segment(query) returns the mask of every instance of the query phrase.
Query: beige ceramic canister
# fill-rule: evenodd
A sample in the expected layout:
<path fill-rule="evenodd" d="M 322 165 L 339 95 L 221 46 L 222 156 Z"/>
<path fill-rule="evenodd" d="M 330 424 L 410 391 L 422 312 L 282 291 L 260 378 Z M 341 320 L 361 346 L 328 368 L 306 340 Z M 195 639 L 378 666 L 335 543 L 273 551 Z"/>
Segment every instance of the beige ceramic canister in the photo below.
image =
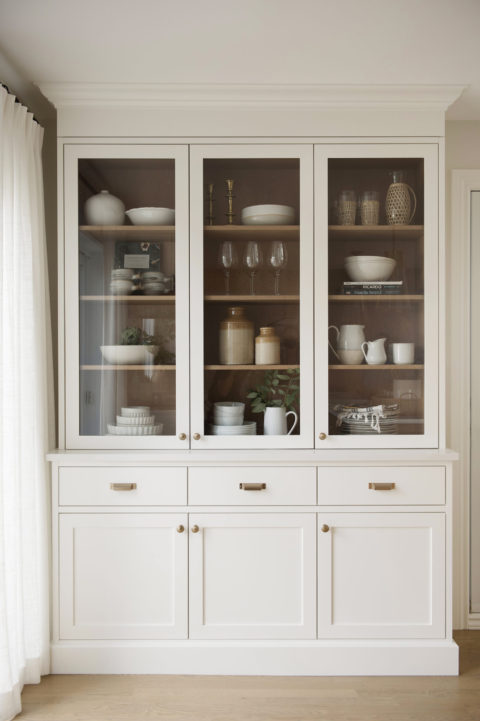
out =
<path fill-rule="evenodd" d="M 254 324 L 245 317 L 245 308 L 238 306 L 228 307 L 227 316 L 220 324 L 219 337 L 219 348 L 220 364 L 229 365 L 236 365 L 253 364 L 254 358 Z"/>
<path fill-rule="evenodd" d="M 260 365 L 280 364 L 280 339 L 275 333 L 274 327 L 261 327 L 259 335 L 255 339 L 255 364 Z"/>

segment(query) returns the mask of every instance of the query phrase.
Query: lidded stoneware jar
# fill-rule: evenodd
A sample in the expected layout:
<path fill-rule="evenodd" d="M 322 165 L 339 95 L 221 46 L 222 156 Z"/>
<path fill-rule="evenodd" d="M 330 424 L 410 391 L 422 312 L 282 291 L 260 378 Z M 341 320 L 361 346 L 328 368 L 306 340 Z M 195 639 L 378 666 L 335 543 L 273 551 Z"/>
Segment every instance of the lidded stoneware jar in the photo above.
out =
<path fill-rule="evenodd" d="M 219 355 L 220 364 L 231 365 L 253 364 L 254 356 L 254 328 L 253 323 L 246 318 L 244 308 L 240 306 L 232 306 L 227 309 L 227 317 L 220 323 L 219 336 Z"/>
<path fill-rule="evenodd" d="M 273 327 L 261 327 L 259 335 L 255 339 L 255 363 L 258 365 L 280 364 L 280 340 Z"/>
<path fill-rule="evenodd" d="M 90 197 L 85 203 L 84 209 L 86 221 L 88 225 L 123 225 L 125 221 L 125 205 L 120 199 L 110 193 L 106 190 L 102 190 L 99 194 Z"/>

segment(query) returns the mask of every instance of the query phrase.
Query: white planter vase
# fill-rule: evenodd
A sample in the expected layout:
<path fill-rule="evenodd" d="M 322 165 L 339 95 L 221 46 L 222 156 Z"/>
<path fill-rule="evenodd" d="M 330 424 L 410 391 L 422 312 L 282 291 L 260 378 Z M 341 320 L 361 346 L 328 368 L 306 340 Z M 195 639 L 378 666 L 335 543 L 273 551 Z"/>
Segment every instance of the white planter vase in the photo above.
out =
<path fill-rule="evenodd" d="M 100 193 L 89 198 L 86 202 L 84 208 L 87 225 L 123 225 L 125 221 L 125 205 L 120 199 L 111 194 L 106 190 L 102 190 Z"/>

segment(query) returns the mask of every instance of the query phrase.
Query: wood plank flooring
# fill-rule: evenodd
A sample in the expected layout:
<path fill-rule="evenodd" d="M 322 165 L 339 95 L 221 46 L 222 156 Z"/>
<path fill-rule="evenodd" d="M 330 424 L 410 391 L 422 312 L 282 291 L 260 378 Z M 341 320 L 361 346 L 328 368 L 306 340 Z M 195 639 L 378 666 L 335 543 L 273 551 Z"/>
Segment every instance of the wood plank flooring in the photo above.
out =
<path fill-rule="evenodd" d="M 480 721 L 480 631 L 461 631 L 454 635 L 461 648 L 461 675 L 456 677 L 270 677 L 154 676 L 51 676 L 44 678 L 41 684 L 26 686 L 22 695 L 23 711 L 17 718 L 23 721 L 321 721 Z"/>

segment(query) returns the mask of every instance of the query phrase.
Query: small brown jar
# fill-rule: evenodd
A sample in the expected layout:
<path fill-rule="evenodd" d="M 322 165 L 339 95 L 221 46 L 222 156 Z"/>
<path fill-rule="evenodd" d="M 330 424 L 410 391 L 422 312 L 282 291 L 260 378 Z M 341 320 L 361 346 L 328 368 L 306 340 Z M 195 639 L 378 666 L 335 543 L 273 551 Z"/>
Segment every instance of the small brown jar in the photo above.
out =
<path fill-rule="evenodd" d="M 259 335 L 255 339 L 255 364 L 260 365 L 265 365 L 280 364 L 280 339 L 275 333 L 274 327 L 261 327 Z"/>
<path fill-rule="evenodd" d="M 244 308 L 240 306 L 233 306 L 228 308 L 227 313 L 227 317 L 220 323 L 219 336 L 219 348 L 220 364 L 231 365 L 238 365 L 253 364 L 254 358 L 254 328 L 253 323 L 246 318 Z"/>

